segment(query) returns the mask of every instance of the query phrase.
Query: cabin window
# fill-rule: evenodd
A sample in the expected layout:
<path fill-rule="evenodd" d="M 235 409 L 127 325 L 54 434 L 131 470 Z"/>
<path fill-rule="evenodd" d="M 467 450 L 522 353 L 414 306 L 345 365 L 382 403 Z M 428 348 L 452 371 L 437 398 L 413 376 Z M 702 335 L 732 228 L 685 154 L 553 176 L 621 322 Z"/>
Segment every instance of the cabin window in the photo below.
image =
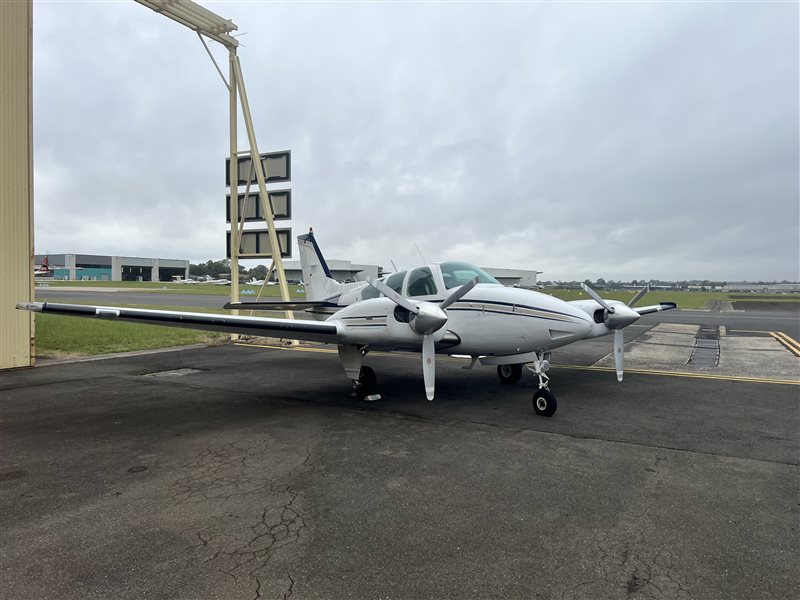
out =
<path fill-rule="evenodd" d="M 408 296 L 412 297 L 436 295 L 438 292 L 431 269 L 427 267 L 421 267 L 411 272 L 408 283 Z"/>
<path fill-rule="evenodd" d="M 484 283 L 501 285 L 496 279 L 481 269 L 468 263 L 451 261 L 442 263 L 440 265 L 446 289 L 449 289 L 463 285 L 475 277 L 478 276 L 478 283 Z"/>
<path fill-rule="evenodd" d="M 406 271 L 402 271 L 391 275 L 385 280 L 386 285 L 390 288 L 399 293 L 401 292 L 403 281 L 406 275 Z"/>

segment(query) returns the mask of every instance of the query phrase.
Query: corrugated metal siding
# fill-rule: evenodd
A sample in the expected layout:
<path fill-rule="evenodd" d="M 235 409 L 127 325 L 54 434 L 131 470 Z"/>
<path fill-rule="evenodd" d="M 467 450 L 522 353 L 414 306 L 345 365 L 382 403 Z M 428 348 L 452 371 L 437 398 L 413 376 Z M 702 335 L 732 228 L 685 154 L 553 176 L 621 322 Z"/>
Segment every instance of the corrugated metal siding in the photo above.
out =
<path fill-rule="evenodd" d="M 33 359 L 33 314 L 15 309 L 16 302 L 29 301 L 33 298 L 33 229 L 32 174 L 32 0 L 0 1 L 0 129 L 2 133 L 0 137 L 0 368 L 31 366 Z"/>

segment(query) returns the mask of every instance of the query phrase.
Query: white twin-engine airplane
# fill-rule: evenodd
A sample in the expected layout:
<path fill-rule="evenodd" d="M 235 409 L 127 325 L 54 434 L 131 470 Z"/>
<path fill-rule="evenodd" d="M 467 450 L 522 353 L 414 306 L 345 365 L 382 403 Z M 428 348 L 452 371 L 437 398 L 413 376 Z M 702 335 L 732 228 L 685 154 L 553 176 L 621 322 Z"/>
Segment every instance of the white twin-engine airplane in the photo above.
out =
<path fill-rule="evenodd" d="M 614 349 L 618 380 L 623 380 L 623 328 L 637 321 L 641 315 L 677 307 L 671 302 L 635 309 L 631 307 L 648 289 L 644 289 L 627 305 L 619 301 L 603 300 L 591 288 L 583 287 L 593 299 L 568 302 L 531 290 L 505 287 L 479 268 L 464 262 L 435 263 L 399 272 L 378 280 L 341 284 L 334 280 L 311 232 L 297 237 L 307 300 L 295 302 L 271 301 L 226 303 L 225 308 L 305 311 L 314 319 L 302 320 L 35 302 L 18 304 L 18 308 L 39 312 L 118 320 L 337 344 L 340 360 L 358 398 L 378 399 L 376 373 L 362 362 L 370 350 L 421 352 L 424 383 L 428 401 L 434 398 L 436 353 L 471 357 L 470 368 L 476 364 L 495 365 L 501 382 L 516 383 L 521 377 L 523 364 L 538 375 L 539 386 L 532 399 L 536 414 L 552 417 L 558 405 L 549 389 L 547 372 L 551 350 L 587 338 L 614 333 Z"/>

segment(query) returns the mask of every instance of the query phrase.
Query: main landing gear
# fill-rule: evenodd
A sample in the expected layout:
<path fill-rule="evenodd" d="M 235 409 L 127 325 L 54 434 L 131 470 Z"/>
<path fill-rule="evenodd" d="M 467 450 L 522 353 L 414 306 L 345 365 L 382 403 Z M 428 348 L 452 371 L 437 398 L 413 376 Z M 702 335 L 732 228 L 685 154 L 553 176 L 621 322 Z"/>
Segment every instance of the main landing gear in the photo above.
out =
<path fill-rule="evenodd" d="M 367 366 L 362 366 L 359 373 L 359 377 L 353 380 L 353 392 L 354 396 L 362 400 L 374 400 L 380 397 L 375 398 L 377 395 L 377 378 L 373 369 Z"/>
<path fill-rule="evenodd" d="M 502 365 L 498 365 L 497 372 L 500 381 L 505 384 L 515 384 L 520 380 L 522 373 L 522 364 L 504 364 Z"/>
<path fill-rule="evenodd" d="M 533 394 L 532 403 L 534 411 L 539 415 L 547 417 L 553 416 L 557 409 L 557 399 L 548 387 L 549 379 L 546 373 L 549 369 L 549 353 L 536 353 L 536 359 L 532 362 L 524 365 L 539 377 L 539 389 Z M 503 384 L 514 384 L 520 380 L 522 372 L 522 364 L 504 364 L 497 367 L 498 377 Z"/>
<path fill-rule="evenodd" d="M 345 346 L 343 345 L 338 347 L 339 357 L 346 374 L 353 382 L 353 387 L 352 396 L 363 400 L 370 401 L 379 400 L 380 396 L 377 392 L 377 378 L 373 369 L 367 366 L 362 365 L 363 359 L 369 350 L 365 347 L 353 346 Z"/>

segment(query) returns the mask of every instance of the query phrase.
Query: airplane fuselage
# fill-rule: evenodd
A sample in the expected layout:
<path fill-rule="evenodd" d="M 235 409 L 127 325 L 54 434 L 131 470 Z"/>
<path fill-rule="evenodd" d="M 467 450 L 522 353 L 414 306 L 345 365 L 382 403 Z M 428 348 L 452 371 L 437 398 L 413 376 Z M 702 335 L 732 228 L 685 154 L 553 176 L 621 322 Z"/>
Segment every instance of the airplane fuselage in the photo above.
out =
<path fill-rule="evenodd" d="M 592 330 L 593 322 L 587 313 L 559 299 L 531 290 L 504 287 L 498 284 L 479 284 L 462 298 L 447 308 L 447 326 L 433 333 L 438 353 L 492 356 L 500 356 L 550 350 L 584 338 Z M 386 297 L 362 300 L 342 308 L 328 318 L 328 322 L 339 323 L 345 329 L 348 342 L 363 344 L 373 348 L 419 350 L 419 337 L 409 325 L 411 315 Z M 410 299 L 412 303 L 442 303 L 446 293 Z"/>

